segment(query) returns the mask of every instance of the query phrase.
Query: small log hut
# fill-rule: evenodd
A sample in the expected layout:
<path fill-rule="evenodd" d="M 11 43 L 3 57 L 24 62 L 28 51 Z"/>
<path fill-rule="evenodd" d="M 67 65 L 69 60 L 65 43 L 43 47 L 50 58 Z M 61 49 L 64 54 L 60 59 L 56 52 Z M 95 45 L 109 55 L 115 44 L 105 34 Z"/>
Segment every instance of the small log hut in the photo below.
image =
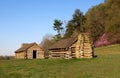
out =
<path fill-rule="evenodd" d="M 21 47 L 17 50 L 15 52 L 15 58 L 18 59 L 43 59 L 44 57 L 44 52 L 40 46 L 38 44 L 34 43 L 28 43 L 30 44 L 26 43 L 23 43 Z"/>

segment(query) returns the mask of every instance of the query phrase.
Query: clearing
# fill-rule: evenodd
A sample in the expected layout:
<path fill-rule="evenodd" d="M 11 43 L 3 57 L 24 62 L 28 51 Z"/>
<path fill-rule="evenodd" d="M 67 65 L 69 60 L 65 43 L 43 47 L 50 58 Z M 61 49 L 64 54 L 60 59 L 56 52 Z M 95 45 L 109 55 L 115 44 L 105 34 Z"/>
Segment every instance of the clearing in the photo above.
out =
<path fill-rule="evenodd" d="M 0 78 L 120 78 L 120 45 L 118 44 L 114 45 L 97 48 L 95 48 L 95 53 L 97 56 L 96 58 L 90 59 L 57 59 L 53 59 L 35 60 L 0 60 Z"/>

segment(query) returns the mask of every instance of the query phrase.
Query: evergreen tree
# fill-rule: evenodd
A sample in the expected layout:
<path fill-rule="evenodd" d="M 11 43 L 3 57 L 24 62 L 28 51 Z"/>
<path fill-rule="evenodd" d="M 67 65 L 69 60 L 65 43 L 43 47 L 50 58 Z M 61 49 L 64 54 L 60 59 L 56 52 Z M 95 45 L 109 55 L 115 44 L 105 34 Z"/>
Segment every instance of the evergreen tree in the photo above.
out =
<path fill-rule="evenodd" d="M 56 36 L 60 38 L 61 38 L 61 30 L 63 29 L 62 24 L 63 24 L 61 20 L 59 20 L 55 19 L 53 25 L 54 25 L 53 28 L 56 32 L 57 31 L 58 34 Z"/>
<path fill-rule="evenodd" d="M 64 36 L 66 37 L 70 37 L 76 29 L 78 32 L 82 32 L 83 31 L 83 27 L 82 27 L 85 21 L 85 18 L 82 12 L 78 9 L 76 9 L 73 15 L 73 17 L 68 23 L 66 27 L 66 32 Z"/>

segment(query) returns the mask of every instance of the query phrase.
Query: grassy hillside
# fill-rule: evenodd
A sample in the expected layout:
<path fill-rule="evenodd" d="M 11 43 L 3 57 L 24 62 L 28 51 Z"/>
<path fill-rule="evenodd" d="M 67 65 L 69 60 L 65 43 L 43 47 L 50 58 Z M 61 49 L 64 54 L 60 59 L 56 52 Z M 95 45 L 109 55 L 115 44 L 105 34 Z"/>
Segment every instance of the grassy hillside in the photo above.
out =
<path fill-rule="evenodd" d="M 95 49 L 95 53 L 97 56 L 96 58 L 92 59 L 68 59 L 70 60 L 64 59 L 53 59 L 35 60 L 0 60 L 0 78 L 119 78 L 120 76 L 120 45 L 111 45 L 113 46 L 109 46 L 98 48 Z"/>

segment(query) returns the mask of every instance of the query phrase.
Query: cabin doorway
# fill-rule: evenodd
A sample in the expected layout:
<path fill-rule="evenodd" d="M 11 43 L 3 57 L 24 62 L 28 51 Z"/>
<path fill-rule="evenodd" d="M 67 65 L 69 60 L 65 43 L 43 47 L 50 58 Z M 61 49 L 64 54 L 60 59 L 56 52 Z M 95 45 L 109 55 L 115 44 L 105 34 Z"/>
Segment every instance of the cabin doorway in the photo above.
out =
<path fill-rule="evenodd" d="M 35 50 L 33 50 L 33 59 L 36 59 L 36 55 L 37 51 Z"/>

